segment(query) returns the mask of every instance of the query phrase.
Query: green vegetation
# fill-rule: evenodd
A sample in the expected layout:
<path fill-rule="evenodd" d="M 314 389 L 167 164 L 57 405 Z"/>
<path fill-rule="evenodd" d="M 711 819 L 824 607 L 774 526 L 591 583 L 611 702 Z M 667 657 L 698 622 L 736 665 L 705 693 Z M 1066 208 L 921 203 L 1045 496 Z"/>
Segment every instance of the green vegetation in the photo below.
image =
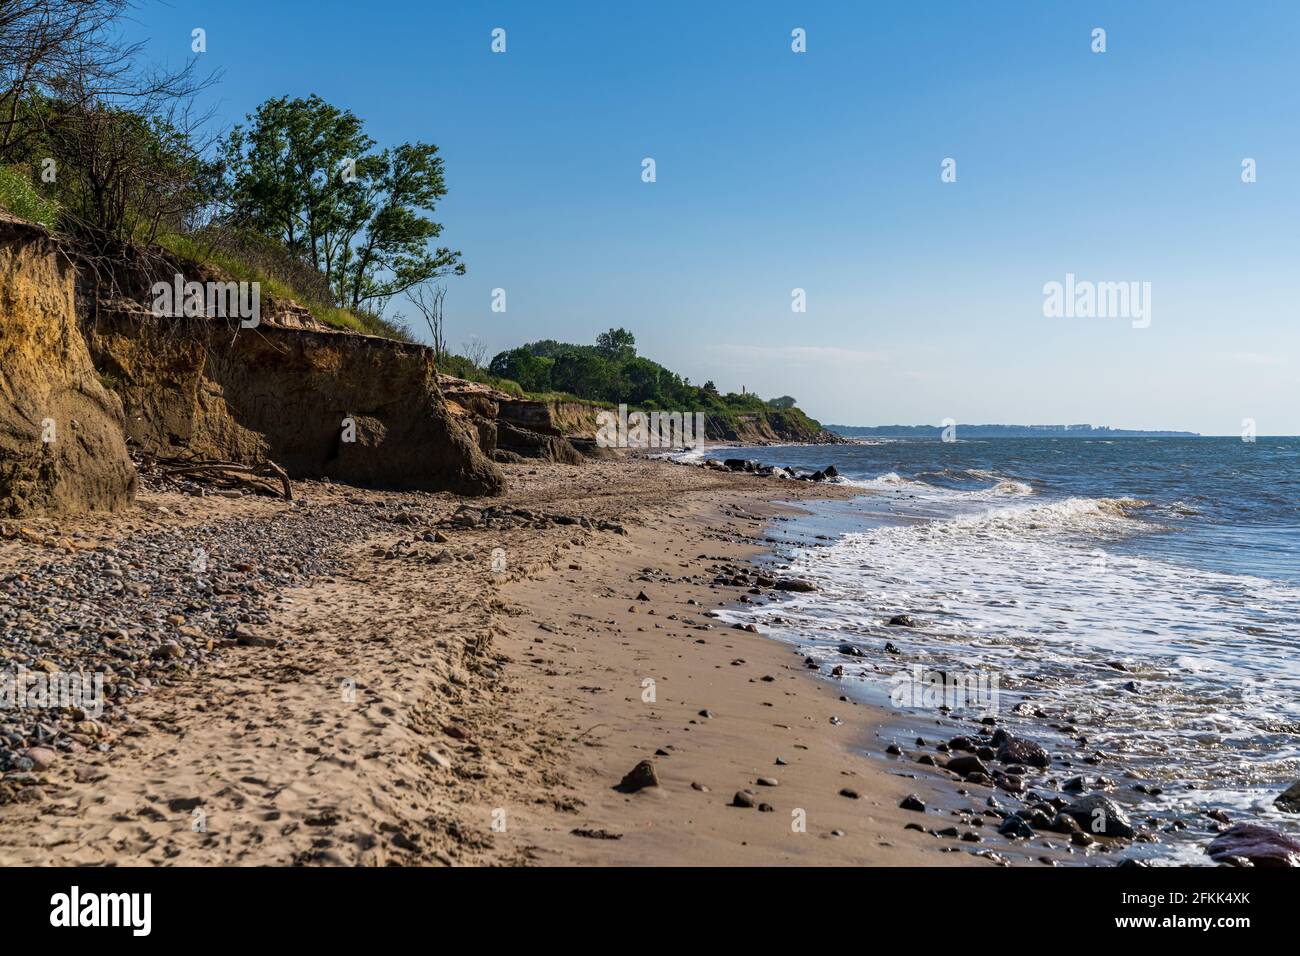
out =
<path fill-rule="evenodd" d="M 256 235 L 223 234 L 215 229 L 196 234 L 164 233 L 156 236 L 156 244 L 182 259 L 214 266 L 239 281 L 259 281 L 265 295 L 296 301 L 309 310 L 314 318 L 330 327 L 405 341 L 414 341 L 409 331 L 403 326 L 361 309 L 353 310 L 341 308 L 334 304 L 317 275 L 272 240 Z"/>
<path fill-rule="evenodd" d="M 516 398 L 535 397 L 526 395 L 525 391 L 517 382 L 497 376 L 475 365 L 472 360 L 464 356 L 447 354 L 437 359 L 436 364 L 439 371 L 447 375 L 491 386 Z"/>
<path fill-rule="evenodd" d="M 561 400 L 572 398 L 607 405 L 625 404 L 635 409 L 706 413 L 715 430 L 736 433 L 747 422 L 766 422 L 779 434 L 815 434 L 821 427 L 795 406 L 795 400 L 788 395 L 768 402 L 751 393 L 721 395 L 710 380 L 699 387 L 659 364 L 636 354 L 635 339 L 629 331 L 620 328 L 601 333 L 595 346 L 574 345 L 545 339 L 497 354 L 487 368 L 492 375 L 517 382 L 531 397 L 546 395 Z"/>
<path fill-rule="evenodd" d="M 382 318 L 394 296 L 403 295 L 429 326 L 436 364 L 445 373 L 541 400 L 620 404 L 651 410 L 705 412 L 715 432 L 763 422 L 788 435 L 819 430 L 786 395 L 767 403 L 753 394 L 720 394 L 710 381 L 700 387 L 636 353 L 635 337 L 625 329 L 610 328 L 590 347 L 544 340 L 499 354 L 485 369 L 483 346 L 472 340 L 458 356 L 446 350 L 441 278 L 466 273 L 460 252 L 435 244 L 443 229 L 431 216 L 447 192 L 444 164 L 435 145 L 418 141 L 379 148 L 356 115 L 314 96 L 269 98 L 221 140 L 204 140 L 194 108 L 196 96 L 218 78 L 196 76 L 197 57 L 174 71 L 139 62 L 143 45 L 122 45 L 120 28 L 131 0 L 0 0 L 0 206 L 67 234 L 104 258 L 127 258 L 166 273 L 173 259 L 212 268 L 238 281 L 258 281 L 267 297 L 295 300 L 328 326 L 408 341 L 413 337 L 400 318 Z"/>
<path fill-rule="evenodd" d="M 121 24 L 132 8 L 131 0 L 0 0 L 0 206 L 67 235 L 93 254 L 122 259 L 124 245 L 135 249 L 126 256 L 136 261 L 162 260 L 155 246 L 196 264 L 213 266 L 239 280 L 260 282 L 268 295 L 297 300 L 328 326 L 411 341 L 401 319 L 383 319 L 389 299 L 441 277 L 465 273 L 459 252 L 433 245 L 443 228 L 429 216 L 447 191 L 442 161 L 435 145 L 417 141 L 379 150 L 358 117 L 317 97 L 268 99 L 222 140 L 205 136 L 195 97 L 219 77 L 197 75 L 198 56 L 174 70 L 143 61 L 144 46 L 121 41 Z"/>
<path fill-rule="evenodd" d="M 426 216 L 446 194 L 444 167 L 436 146 L 426 143 L 404 143 L 378 152 L 355 113 L 338 109 L 314 95 L 304 98 L 270 98 L 247 117 L 249 126 L 236 126 L 224 144 L 223 196 L 228 221 L 243 223 L 276 240 L 324 275 L 336 301 L 355 311 L 373 303 L 386 303 L 390 298 L 438 277 L 466 272 L 459 253 L 446 248 L 428 249 L 429 242 L 441 235 L 442 226 Z"/>
<path fill-rule="evenodd" d="M 0 206 L 16 216 L 39 223 L 49 229 L 54 229 L 58 219 L 58 207 L 57 203 L 44 197 L 34 188 L 28 175 L 19 168 L 0 166 Z"/>

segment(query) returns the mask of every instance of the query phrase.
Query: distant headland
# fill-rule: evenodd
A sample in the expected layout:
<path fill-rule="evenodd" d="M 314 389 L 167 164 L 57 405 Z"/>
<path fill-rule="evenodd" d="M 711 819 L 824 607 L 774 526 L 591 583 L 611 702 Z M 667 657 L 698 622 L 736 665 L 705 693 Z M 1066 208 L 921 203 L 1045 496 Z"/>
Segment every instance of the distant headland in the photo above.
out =
<path fill-rule="evenodd" d="M 1201 437 L 1198 433 L 1186 431 L 1121 429 L 1087 424 L 1053 425 L 982 424 L 974 425 L 963 424 L 949 425 L 905 425 L 849 426 L 832 424 L 825 426 L 828 430 L 847 438 L 866 437 L 899 437 L 932 438 L 941 437 L 947 428 L 953 428 L 958 437 L 1095 438 L 1134 437 Z"/>

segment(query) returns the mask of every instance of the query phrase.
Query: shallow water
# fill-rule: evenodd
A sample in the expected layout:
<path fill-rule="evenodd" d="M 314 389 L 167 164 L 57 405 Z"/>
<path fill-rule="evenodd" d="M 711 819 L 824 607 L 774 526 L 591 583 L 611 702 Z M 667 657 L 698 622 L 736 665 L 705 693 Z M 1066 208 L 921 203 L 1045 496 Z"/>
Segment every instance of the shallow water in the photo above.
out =
<path fill-rule="evenodd" d="M 834 464 L 847 481 L 865 489 L 860 499 L 806 504 L 812 514 L 778 526 L 779 559 L 820 590 L 733 613 L 846 669 L 848 693 L 933 716 L 936 701 L 917 695 L 908 670 L 917 664 L 971 681 L 965 713 L 985 713 L 994 680 L 998 718 L 1016 720 L 1011 709 L 1021 702 L 1050 715 L 1029 732 L 1055 753 L 1102 752 L 1101 763 L 1074 772 L 1131 775 L 1118 781 L 1115 798 L 1162 818 L 1197 818 L 1200 811 L 1217 806 L 1296 831 L 1300 821 L 1273 809 L 1272 798 L 1300 776 L 1300 455 L 1300 439 L 1260 439 L 1253 444 L 1231 439 L 997 439 L 977 442 L 883 441 L 857 445 L 710 451 L 712 457 L 753 457 L 769 463 L 812 469 Z M 845 658 L 835 648 L 846 640 L 869 650 L 867 659 Z M 1134 778 L 1164 789 L 1158 797 L 1128 793 Z M 917 620 L 916 628 L 888 627 L 889 617 L 904 612 Z M 880 654 L 887 640 L 899 646 L 899 655 Z"/>

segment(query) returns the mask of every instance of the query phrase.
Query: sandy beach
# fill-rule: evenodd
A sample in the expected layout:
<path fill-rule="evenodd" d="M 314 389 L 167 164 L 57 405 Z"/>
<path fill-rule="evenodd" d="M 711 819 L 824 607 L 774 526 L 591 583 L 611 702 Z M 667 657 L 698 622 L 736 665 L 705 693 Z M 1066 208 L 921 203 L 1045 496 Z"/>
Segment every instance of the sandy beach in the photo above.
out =
<path fill-rule="evenodd" d="M 714 620 L 713 609 L 749 596 L 747 587 L 715 585 L 719 566 L 738 568 L 761 551 L 764 524 L 802 497 L 848 495 L 848 489 L 772 481 L 647 460 L 510 467 L 511 494 L 467 503 L 492 511 L 465 519 L 463 500 L 444 495 L 365 492 L 324 483 L 300 483 L 294 505 L 260 497 L 196 497 L 145 489 L 138 509 L 123 515 L 12 527 L 0 553 L 0 575 L 11 589 L 43 562 L 76 562 L 144 534 L 188 534 L 200 526 L 236 540 L 255 529 L 321 534 L 333 513 L 351 534 L 332 547 L 332 568 L 292 588 L 257 585 L 255 622 L 222 634 L 170 617 L 182 650 L 140 654 L 135 677 L 150 673 L 147 690 L 113 703 L 89 733 L 77 732 L 30 773 L 7 776 L 0 814 L 0 864 L 295 864 L 992 865 L 951 841 L 906 826 L 956 822 L 899 808 L 911 792 L 929 802 L 943 771 L 866 756 L 881 714 L 841 698 L 833 681 L 808 674 L 796 649 Z M 263 570 L 234 546 L 216 572 L 255 580 Z M 642 760 L 652 763 L 659 784 L 630 792 L 619 784 Z"/>

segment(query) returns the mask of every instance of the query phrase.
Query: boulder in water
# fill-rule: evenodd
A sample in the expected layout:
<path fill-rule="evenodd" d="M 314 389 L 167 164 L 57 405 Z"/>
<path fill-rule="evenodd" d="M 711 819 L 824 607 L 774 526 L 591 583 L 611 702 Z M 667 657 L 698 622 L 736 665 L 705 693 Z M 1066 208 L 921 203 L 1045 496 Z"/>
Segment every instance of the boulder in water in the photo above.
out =
<path fill-rule="evenodd" d="M 1129 819 L 1120 807 L 1111 799 L 1103 795 L 1094 793 L 1080 798 L 1063 808 L 1061 812 L 1075 819 L 1083 830 L 1092 834 L 1112 837 L 1133 838 L 1136 832 Z"/>
<path fill-rule="evenodd" d="M 1300 781 L 1296 781 L 1288 789 L 1275 799 L 1274 804 L 1277 808 L 1285 812 L 1292 813 L 1300 813 Z"/>
<path fill-rule="evenodd" d="M 1256 867 L 1300 867 L 1300 842 L 1274 829 L 1256 824 L 1237 824 L 1221 834 L 1208 845 L 1206 852 L 1215 862 L 1232 863 L 1238 860 L 1245 860 Z"/>

